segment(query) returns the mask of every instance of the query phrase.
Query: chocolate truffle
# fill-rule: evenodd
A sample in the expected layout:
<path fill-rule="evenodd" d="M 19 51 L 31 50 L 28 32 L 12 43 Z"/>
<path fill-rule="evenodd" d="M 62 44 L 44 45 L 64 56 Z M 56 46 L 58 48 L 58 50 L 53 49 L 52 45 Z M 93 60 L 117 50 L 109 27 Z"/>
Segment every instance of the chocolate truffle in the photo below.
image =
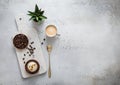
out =
<path fill-rule="evenodd" d="M 29 41 L 26 35 L 22 34 L 17 34 L 13 39 L 13 43 L 15 47 L 19 49 L 23 49 L 26 48 L 29 42 Z"/>
<path fill-rule="evenodd" d="M 33 74 L 37 73 L 39 71 L 40 67 L 39 63 L 35 60 L 30 60 L 28 61 L 27 61 L 25 65 L 25 69 L 28 73 Z"/>

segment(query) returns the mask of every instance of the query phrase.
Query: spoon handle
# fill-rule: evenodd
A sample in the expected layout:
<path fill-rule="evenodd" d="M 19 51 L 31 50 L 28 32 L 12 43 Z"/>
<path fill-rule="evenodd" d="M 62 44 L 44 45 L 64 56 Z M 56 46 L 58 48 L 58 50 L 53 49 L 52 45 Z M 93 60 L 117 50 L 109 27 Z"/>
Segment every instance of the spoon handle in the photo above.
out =
<path fill-rule="evenodd" d="M 51 68 L 50 57 L 50 53 L 49 55 L 49 64 L 48 73 L 48 77 L 51 78 Z"/>

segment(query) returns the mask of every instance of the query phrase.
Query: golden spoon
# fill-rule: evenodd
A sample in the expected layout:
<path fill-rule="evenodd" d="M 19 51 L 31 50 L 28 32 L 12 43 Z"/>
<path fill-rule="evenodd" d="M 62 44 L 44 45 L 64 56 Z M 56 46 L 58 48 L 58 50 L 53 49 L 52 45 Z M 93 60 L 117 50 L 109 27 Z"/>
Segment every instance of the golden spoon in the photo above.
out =
<path fill-rule="evenodd" d="M 50 58 L 50 54 L 52 50 L 52 45 L 47 45 L 47 49 L 49 57 L 49 64 L 48 73 L 48 77 L 51 78 L 51 67 Z"/>

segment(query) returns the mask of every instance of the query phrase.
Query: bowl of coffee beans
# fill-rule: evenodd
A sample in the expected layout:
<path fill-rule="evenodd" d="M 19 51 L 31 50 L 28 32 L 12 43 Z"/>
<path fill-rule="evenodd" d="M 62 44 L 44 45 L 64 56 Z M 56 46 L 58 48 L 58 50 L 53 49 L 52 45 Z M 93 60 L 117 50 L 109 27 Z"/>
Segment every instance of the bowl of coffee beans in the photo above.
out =
<path fill-rule="evenodd" d="M 13 44 L 16 48 L 21 49 L 25 49 L 28 45 L 29 41 L 27 36 L 24 34 L 19 34 L 15 35 L 15 37 L 13 39 Z"/>

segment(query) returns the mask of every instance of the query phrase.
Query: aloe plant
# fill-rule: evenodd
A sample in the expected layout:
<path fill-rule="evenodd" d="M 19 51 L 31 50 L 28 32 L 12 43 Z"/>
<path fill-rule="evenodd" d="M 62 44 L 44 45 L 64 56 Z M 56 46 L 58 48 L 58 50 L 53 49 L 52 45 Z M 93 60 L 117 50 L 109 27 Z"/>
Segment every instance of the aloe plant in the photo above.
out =
<path fill-rule="evenodd" d="M 36 22 L 40 22 L 45 19 L 47 19 L 47 17 L 43 15 L 44 13 L 44 11 L 40 9 L 39 8 L 36 3 L 35 7 L 35 11 L 34 12 L 30 11 L 28 11 L 29 14 L 28 15 L 32 17 L 28 20 L 32 20 Z"/>

